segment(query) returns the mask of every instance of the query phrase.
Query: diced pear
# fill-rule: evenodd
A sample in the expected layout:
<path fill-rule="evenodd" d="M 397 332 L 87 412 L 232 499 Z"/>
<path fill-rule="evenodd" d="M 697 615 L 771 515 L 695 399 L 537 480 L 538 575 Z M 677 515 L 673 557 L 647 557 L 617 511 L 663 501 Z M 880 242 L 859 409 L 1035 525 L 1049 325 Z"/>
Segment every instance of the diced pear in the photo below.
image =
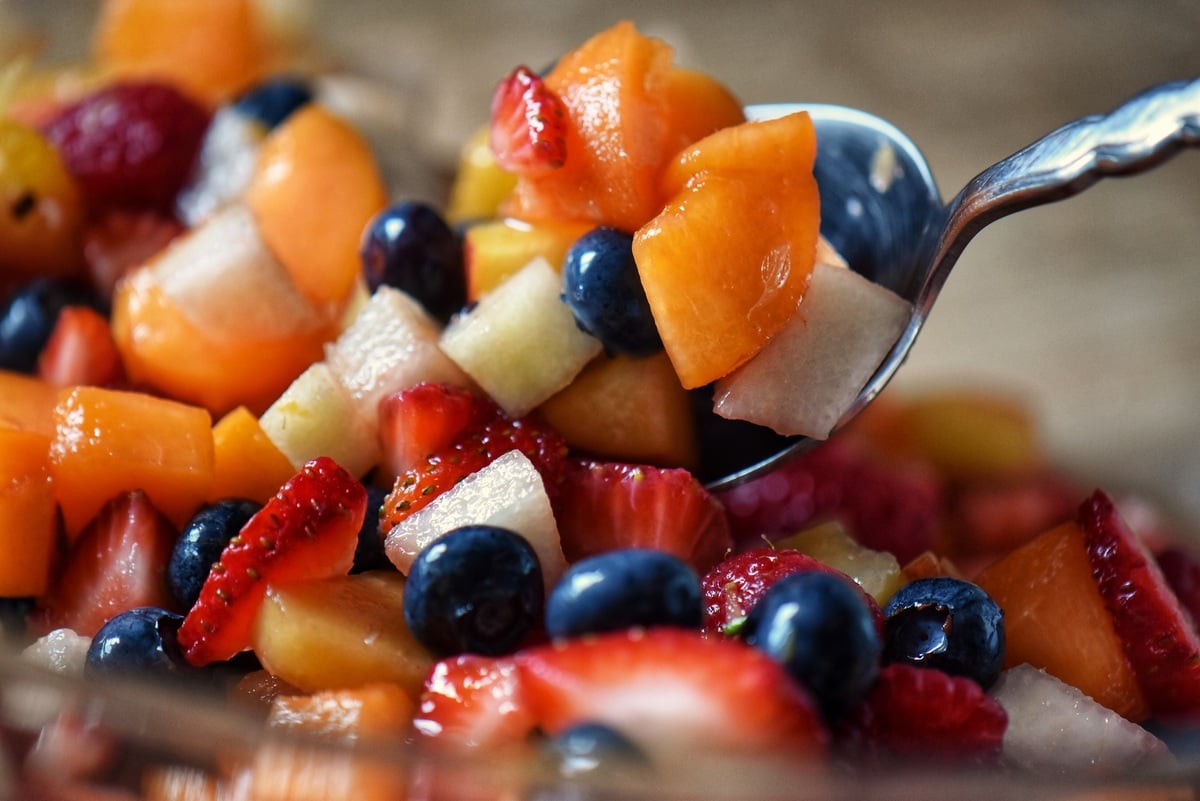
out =
<path fill-rule="evenodd" d="M 774 546 L 780 548 L 792 548 L 813 557 L 851 577 L 880 604 L 884 604 L 905 581 L 896 557 L 889 552 L 875 550 L 862 546 L 851 537 L 839 522 L 830 520 L 773 542 Z"/>
<path fill-rule="evenodd" d="M 364 416 L 376 421 L 379 401 L 387 395 L 424 381 L 442 382 L 467 387 L 471 386 L 470 378 L 439 349 L 440 326 L 412 297 L 397 289 L 382 285 L 370 296 L 357 315 L 333 343 L 326 346 L 326 361 Z"/>
<path fill-rule="evenodd" d="M 569 308 L 561 301 L 562 283 L 558 273 L 544 258 L 535 258 L 491 292 L 483 296 L 472 310 L 452 320 L 441 336 L 443 351 L 479 384 L 511 417 L 522 416 L 566 386 L 603 347 L 599 341 L 579 329 Z"/>
<path fill-rule="evenodd" d="M 748 362 L 717 382 L 713 407 L 720 416 L 751 421 L 785 435 L 800 435 L 825 440 L 906 328 L 912 312 L 911 305 L 887 289 L 846 268 L 819 262 L 815 267 L 806 293 L 789 323 Z"/>
<path fill-rule="evenodd" d="M 385 550 L 390 560 L 406 574 L 417 555 L 427 546 L 449 531 L 466 525 L 485 524 L 507 528 L 519 534 L 529 542 L 538 556 L 547 590 L 555 585 L 566 567 L 554 514 L 541 477 L 533 463 L 519 451 L 514 450 L 499 457 L 487 466 L 472 474 L 399 523 L 386 535 Z"/>
<path fill-rule="evenodd" d="M 377 682 L 394 682 L 415 699 L 434 660 L 409 631 L 403 617 L 404 577 L 392 571 L 376 571 L 327 579 L 292 582 L 279 587 L 269 587 L 255 624 L 252 642 L 254 652 L 267 670 L 289 683 L 307 692 L 356 687 Z"/>
<path fill-rule="evenodd" d="M 325 362 L 316 362 L 306 369 L 262 415 L 259 422 L 264 433 L 297 469 L 317 456 L 329 456 L 353 475 L 362 476 L 378 462 L 380 454 L 375 420 L 364 415 Z"/>

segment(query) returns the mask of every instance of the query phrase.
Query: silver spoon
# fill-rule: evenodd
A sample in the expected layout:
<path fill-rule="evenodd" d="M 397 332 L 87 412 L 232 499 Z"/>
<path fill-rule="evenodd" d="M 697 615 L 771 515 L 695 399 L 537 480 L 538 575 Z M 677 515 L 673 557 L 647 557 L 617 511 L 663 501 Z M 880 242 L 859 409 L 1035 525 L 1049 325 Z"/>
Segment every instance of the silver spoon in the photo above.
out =
<path fill-rule="evenodd" d="M 917 147 L 892 124 L 862 111 L 830 105 L 774 104 L 746 107 L 747 117 L 762 120 L 802 110 L 810 112 L 817 130 L 818 154 L 814 170 L 821 193 L 822 233 L 856 270 L 912 302 L 913 312 L 906 330 L 838 424 L 843 427 L 878 395 L 904 362 L 953 266 L 973 237 L 987 225 L 1014 212 L 1073 196 L 1106 176 L 1135 174 L 1155 167 L 1186 146 L 1200 146 L 1200 80 L 1160 84 L 1135 97 L 1108 114 L 1085 117 L 1065 125 L 978 174 L 947 204 L 943 204 L 929 167 Z M 706 485 L 711 489 L 726 489 L 763 474 L 818 443 L 808 438 L 776 439 L 759 446 L 762 454 L 747 457 L 746 466 L 732 471 L 725 464 Z M 746 429 L 740 429 L 729 440 L 745 441 Z"/>

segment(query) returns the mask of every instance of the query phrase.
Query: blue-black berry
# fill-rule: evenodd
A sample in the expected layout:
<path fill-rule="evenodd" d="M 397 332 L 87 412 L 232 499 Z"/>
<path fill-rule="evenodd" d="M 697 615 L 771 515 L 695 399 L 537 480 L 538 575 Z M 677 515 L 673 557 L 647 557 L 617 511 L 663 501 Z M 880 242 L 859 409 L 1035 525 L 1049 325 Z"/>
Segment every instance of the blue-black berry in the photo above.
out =
<path fill-rule="evenodd" d="M 284 76 L 266 80 L 249 89 L 234 101 L 233 106 L 235 110 L 259 122 L 268 129 L 276 127 L 294 112 L 313 100 L 313 90 L 307 81 L 301 78 Z"/>
<path fill-rule="evenodd" d="M 403 202 L 381 211 L 367 226 L 359 249 L 364 275 L 369 291 L 385 285 L 400 289 L 419 301 L 430 314 L 444 323 L 466 303 L 466 281 L 461 240 L 432 206 L 417 202 Z"/>
<path fill-rule="evenodd" d="M 177 638 L 182 616 L 157 607 L 143 606 L 119 613 L 102 626 L 94 636 L 86 655 L 85 674 L 90 677 L 109 675 L 168 678 L 179 676 L 195 675 L 195 669 L 185 660 Z"/>
<path fill-rule="evenodd" d="M 167 566 L 166 576 L 168 588 L 180 609 L 190 609 L 196 602 L 213 564 L 217 562 L 230 540 L 260 508 L 260 504 L 244 499 L 225 499 L 204 507 L 187 524 L 177 540 Z"/>
<path fill-rule="evenodd" d="M 99 303 L 94 293 L 84 285 L 74 281 L 52 278 L 38 278 L 18 287 L 0 308 L 0 369 L 29 373 L 36 369 L 39 355 L 49 339 L 62 309 L 69 305 L 83 305 L 98 309 Z"/>
<path fill-rule="evenodd" d="M 569 249 L 563 267 L 563 299 L 572 312 L 579 328 L 600 340 L 610 354 L 622 353 L 637 356 L 653 355 L 663 347 L 633 256 L 631 235 L 611 227 L 598 227 L 580 237 Z"/>

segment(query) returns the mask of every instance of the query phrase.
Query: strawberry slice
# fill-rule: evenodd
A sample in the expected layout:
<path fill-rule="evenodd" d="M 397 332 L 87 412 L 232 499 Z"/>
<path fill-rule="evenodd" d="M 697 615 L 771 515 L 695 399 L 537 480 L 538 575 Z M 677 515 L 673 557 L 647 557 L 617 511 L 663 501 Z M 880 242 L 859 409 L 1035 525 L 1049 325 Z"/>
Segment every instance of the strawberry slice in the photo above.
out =
<path fill-rule="evenodd" d="M 569 562 L 612 550 L 627 548 L 653 548 L 671 553 L 688 562 L 702 575 L 732 551 L 733 541 L 724 509 L 691 473 L 683 469 L 590 460 L 580 460 L 570 463 L 555 510 L 564 552 Z"/>
<path fill-rule="evenodd" d="M 1165 715 L 1193 713 L 1200 709 L 1200 637 L 1150 552 L 1121 518 L 1111 498 L 1098 489 L 1081 505 L 1078 517 L 1093 575 L 1152 713 Z"/>
<path fill-rule="evenodd" d="M 415 731 L 430 743 L 455 749 L 484 748 L 490 750 L 523 744 L 534 729 L 536 723 L 525 698 L 515 662 L 509 657 L 494 658 L 470 654 L 463 654 L 437 662 L 427 676 L 413 721 Z"/>
<path fill-rule="evenodd" d="M 383 454 L 380 468 L 390 480 L 409 470 L 422 466 L 431 455 L 449 446 L 466 431 L 475 430 L 498 415 L 499 409 L 491 400 L 477 393 L 445 383 L 423 382 L 385 397 L 379 404 L 380 435 Z"/>
<path fill-rule="evenodd" d="M 490 145 L 498 166 L 505 171 L 526 174 L 545 172 L 562 167 L 567 157 L 566 139 L 569 122 L 566 106 L 558 96 L 546 86 L 541 77 L 525 66 L 517 66 L 497 87 L 493 96 L 491 110 Z"/>
<path fill-rule="evenodd" d="M 565 470 L 567 450 L 566 442 L 556 431 L 532 418 L 510 419 L 501 415 L 475 430 L 467 429 L 452 443 L 422 460 L 420 464 L 398 475 L 393 488 L 385 500 L 381 511 L 380 532 L 386 535 L 396 524 L 427 505 L 436 497 L 469 475 L 488 465 L 497 458 L 513 450 L 519 450 L 533 462 L 544 480 L 547 491 L 553 500 Z"/>
<path fill-rule="evenodd" d="M 615 727 L 651 754 L 682 753 L 699 750 L 754 755 L 785 753 L 797 758 L 815 758 L 825 753 L 828 733 L 807 692 L 787 676 L 782 666 L 764 653 L 733 639 L 709 638 L 691 630 L 660 628 L 626 630 L 526 649 L 515 656 L 525 694 L 539 728 L 553 735 L 579 722 L 599 722 Z"/>
<path fill-rule="evenodd" d="M 94 309 L 86 306 L 67 306 L 62 309 L 50 336 L 39 357 L 38 374 L 40 378 L 58 387 L 67 387 L 83 385 L 107 387 L 119 383 L 123 376 L 122 362 L 106 318 Z"/>
<path fill-rule="evenodd" d="M 858 756 L 883 762 L 917 759 L 991 764 L 999 759 L 1008 718 L 1002 706 L 971 679 L 952 676 L 937 670 L 896 663 L 883 667 L 875 685 L 841 724 L 837 733 L 840 743 Z"/>
<path fill-rule="evenodd" d="M 731 556 L 718 564 L 702 578 L 702 595 L 704 603 L 704 617 L 703 628 L 706 632 L 733 634 L 738 630 L 749 612 L 766 591 L 779 580 L 794 573 L 809 571 L 820 571 L 839 576 L 862 590 L 851 577 L 812 556 L 793 549 L 762 547 Z M 877 629 L 882 637 L 885 618 L 879 605 L 869 593 L 862 591 L 875 620 Z"/>
<path fill-rule="evenodd" d="M 275 584 L 347 574 L 351 568 L 366 507 L 366 491 L 362 484 L 328 457 L 318 457 L 282 486 L 227 545 L 218 562 L 214 564 L 194 606 L 187 614 L 179 631 L 179 641 L 189 662 L 198 666 L 231 658 L 249 645 L 253 624 L 269 583 Z"/>
<path fill-rule="evenodd" d="M 165 579 L 165 571 L 178 532 L 141 490 L 121 494 L 109 501 L 72 544 L 61 572 L 48 593 L 42 597 L 30 620 L 31 627 L 38 636 L 58 628 L 69 628 L 82 635 L 91 637 L 114 615 L 138 606 L 173 607 Z"/>

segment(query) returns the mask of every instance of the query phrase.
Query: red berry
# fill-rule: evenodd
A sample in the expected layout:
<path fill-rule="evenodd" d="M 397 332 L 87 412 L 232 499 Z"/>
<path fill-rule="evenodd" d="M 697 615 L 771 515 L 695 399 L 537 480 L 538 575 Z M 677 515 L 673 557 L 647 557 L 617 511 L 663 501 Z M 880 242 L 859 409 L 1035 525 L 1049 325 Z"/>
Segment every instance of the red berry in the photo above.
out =
<path fill-rule="evenodd" d="M 499 414 L 499 409 L 490 399 L 469 390 L 442 383 L 424 382 L 385 397 L 379 404 L 380 436 L 383 454 L 380 468 L 390 480 L 409 470 L 421 467 L 430 456 L 449 446 L 465 432 L 474 431 Z"/>
<path fill-rule="evenodd" d="M 560 168 L 567 158 L 566 138 L 568 123 L 567 110 L 561 99 L 545 85 L 540 76 L 523 66 L 519 66 L 498 85 L 492 100 L 490 142 L 497 163 L 503 170 L 525 174 Z"/>
<path fill-rule="evenodd" d="M 58 387 L 69 387 L 82 385 L 97 386 L 113 386 L 123 378 L 123 369 L 119 352 L 113 339 L 108 319 L 88 306 L 67 306 L 61 310 L 51 334 L 39 357 L 38 374 L 40 378 Z"/>
<path fill-rule="evenodd" d="M 1200 620 L 1200 559 L 1194 551 L 1173 545 L 1155 555 L 1156 561 L 1169 585 L 1190 617 L 1194 626 Z"/>
<path fill-rule="evenodd" d="M 427 676 L 414 720 L 414 730 L 421 737 L 442 746 L 467 749 L 479 747 L 492 749 L 520 744 L 534 731 L 535 723 L 523 692 L 516 665 L 510 657 L 495 658 L 469 654 L 463 654 L 437 662 Z"/>
<path fill-rule="evenodd" d="M 62 109 L 46 126 L 45 135 L 58 149 L 67 166 L 82 187 L 93 212 L 115 207 L 154 208 L 168 212 L 190 173 L 209 124 L 210 113 L 171 86 L 158 82 L 128 82 L 109 85 Z"/>

